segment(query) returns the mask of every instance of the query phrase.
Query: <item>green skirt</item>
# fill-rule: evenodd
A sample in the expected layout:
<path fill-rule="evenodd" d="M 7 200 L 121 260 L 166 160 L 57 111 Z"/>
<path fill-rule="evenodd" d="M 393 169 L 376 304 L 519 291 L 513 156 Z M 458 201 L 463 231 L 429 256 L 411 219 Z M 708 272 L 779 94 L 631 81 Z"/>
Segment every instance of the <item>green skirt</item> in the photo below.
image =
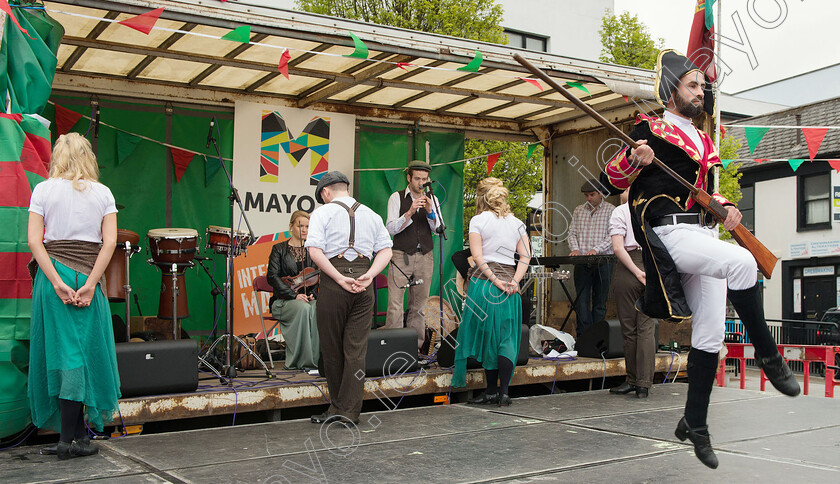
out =
<path fill-rule="evenodd" d="M 521 299 L 518 294 L 507 295 L 488 280 L 471 278 L 461 324 L 458 329 L 453 375 L 451 387 L 462 387 L 466 385 L 466 369 L 467 359 L 472 357 L 481 363 L 483 368 L 490 370 L 498 369 L 498 357 L 502 356 L 508 359 L 515 365 L 520 347 L 522 318 Z"/>
<path fill-rule="evenodd" d="M 110 308 L 101 288 L 98 284 L 91 305 L 83 308 L 63 304 L 47 278 L 39 268 L 34 282 L 32 303 L 28 389 L 33 422 L 37 427 L 60 431 L 59 399 L 83 402 L 87 420 L 92 427 L 101 431 L 105 422 L 110 422 L 118 410 L 118 400 L 121 396 Z M 81 289 L 88 277 L 54 260 L 53 264 L 62 280 L 74 290 Z"/>

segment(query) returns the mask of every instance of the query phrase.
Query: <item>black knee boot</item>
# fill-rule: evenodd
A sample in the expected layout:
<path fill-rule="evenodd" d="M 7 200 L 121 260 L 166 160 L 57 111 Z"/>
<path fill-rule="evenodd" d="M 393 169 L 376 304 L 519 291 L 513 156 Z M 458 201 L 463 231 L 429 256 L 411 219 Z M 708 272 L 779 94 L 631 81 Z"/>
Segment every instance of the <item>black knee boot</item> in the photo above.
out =
<path fill-rule="evenodd" d="M 688 437 L 694 445 L 695 454 L 701 462 L 711 468 L 717 468 L 718 462 L 711 445 L 706 421 L 710 396 L 713 387 L 718 366 L 718 354 L 706 352 L 693 348 L 689 352 L 687 368 L 689 383 L 688 393 L 684 416 L 680 421 L 675 432 L 676 437 L 683 441 Z"/>
<path fill-rule="evenodd" d="M 728 298 L 732 303 L 742 322 L 755 350 L 756 363 L 762 368 L 774 387 L 782 393 L 793 397 L 800 393 L 799 385 L 785 361 L 778 352 L 776 344 L 765 321 L 763 307 L 761 302 L 759 286 L 757 282 L 752 288 L 741 290 L 728 289 Z"/>

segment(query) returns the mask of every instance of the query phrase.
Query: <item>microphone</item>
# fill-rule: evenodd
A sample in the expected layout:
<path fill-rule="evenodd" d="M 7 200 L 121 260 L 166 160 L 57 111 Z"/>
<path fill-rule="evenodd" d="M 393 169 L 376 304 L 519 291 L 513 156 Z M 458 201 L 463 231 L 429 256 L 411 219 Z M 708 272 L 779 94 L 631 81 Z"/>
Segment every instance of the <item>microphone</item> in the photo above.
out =
<path fill-rule="evenodd" d="M 427 188 L 431 187 L 432 184 L 433 186 L 434 181 L 430 180 L 422 185 L 423 188 Z"/>
<path fill-rule="evenodd" d="M 208 133 L 206 141 L 206 148 L 209 148 L 212 140 L 213 130 L 215 122 L 215 117 L 213 117 L 210 122 L 209 130 Z"/>
<path fill-rule="evenodd" d="M 212 260 L 210 257 L 196 256 L 194 256 L 194 259 L 199 261 L 203 261 Z"/>
<path fill-rule="evenodd" d="M 421 278 L 422 279 L 413 280 L 409 281 L 406 285 L 400 287 L 400 289 L 405 289 L 414 286 L 418 285 L 422 285 L 425 281 Z"/>

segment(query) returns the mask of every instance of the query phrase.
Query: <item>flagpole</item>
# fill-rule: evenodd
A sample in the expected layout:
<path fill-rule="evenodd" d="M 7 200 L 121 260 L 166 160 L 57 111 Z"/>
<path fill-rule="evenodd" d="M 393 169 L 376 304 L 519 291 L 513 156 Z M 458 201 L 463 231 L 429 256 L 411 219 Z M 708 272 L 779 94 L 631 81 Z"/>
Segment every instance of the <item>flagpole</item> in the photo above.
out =
<path fill-rule="evenodd" d="M 714 67 L 716 80 L 715 80 L 713 88 L 715 92 L 715 145 L 718 156 L 720 156 L 721 134 L 721 113 L 720 109 L 721 97 L 720 86 L 719 79 L 720 81 L 719 63 L 721 47 L 721 43 L 715 41 L 715 50 Z M 717 38 L 720 39 L 720 30 L 722 23 L 722 0 L 717 0 L 717 18 L 715 23 Z M 714 183 L 714 188 L 716 193 L 720 193 L 719 178 L 719 170 L 715 170 Z"/>

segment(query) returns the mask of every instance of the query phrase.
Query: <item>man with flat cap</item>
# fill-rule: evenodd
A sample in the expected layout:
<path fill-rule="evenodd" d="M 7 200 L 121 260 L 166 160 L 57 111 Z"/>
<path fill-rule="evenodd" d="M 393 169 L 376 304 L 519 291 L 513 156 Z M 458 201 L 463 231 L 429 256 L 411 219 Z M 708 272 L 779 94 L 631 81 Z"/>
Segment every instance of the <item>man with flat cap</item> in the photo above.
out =
<path fill-rule="evenodd" d="M 711 84 L 702 71 L 684 56 L 672 50 L 664 50 L 658 55 L 655 93 L 658 102 L 667 108 L 662 119 L 640 114 L 630 137 L 640 143 L 636 149 L 623 148 L 606 166 L 602 179 L 618 192 L 628 188 L 633 231 L 642 248 L 646 285 L 644 296 L 637 301 L 637 308 L 651 317 L 677 322 L 691 318 L 692 334 L 687 369 L 689 383 L 684 416 L 678 423 L 675 434 L 680 440 L 691 439 L 699 461 L 711 468 L 716 468 L 719 462 L 712 448 L 706 420 L 710 396 L 718 367 L 718 357 L 724 340 L 726 299 L 732 302 L 754 346 L 756 361 L 776 388 L 786 395 L 797 396 L 800 390 L 798 383 L 780 354 L 765 321 L 755 258 L 744 248 L 719 240 L 717 227 L 691 197 L 688 190 L 651 162 L 654 156 L 697 187 L 707 190 L 713 186 L 714 168 L 721 164 L 711 136 L 693 126 L 692 119 L 705 112 L 714 114 L 714 97 Z M 741 215 L 736 206 L 717 193 L 711 195 L 728 210 L 723 227 L 730 231 L 740 223 Z"/>
<path fill-rule="evenodd" d="M 406 326 L 416 330 L 418 350 L 423 345 L 425 338 L 425 327 L 423 318 L 420 312 L 429 296 L 434 263 L 433 252 L 433 232 L 441 224 L 442 218 L 435 210 L 437 199 L 425 193 L 424 189 L 429 181 L 431 166 L 424 161 L 414 160 L 408 164 L 406 175 L 408 185 L 406 189 L 392 193 L 388 200 L 386 227 L 394 242 L 391 262 L 388 279 L 388 307 L 385 328 L 403 328 L 404 307 L 403 303 L 405 290 L 408 286 L 408 312 Z"/>
<path fill-rule="evenodd" d="M 316 188 L 315 199 L 324 205 L 314 211 L 310 219 L 309 232 L 305 244 L 312 259 L 322 272 L 318 299 L 327 303 L 318 306 L 316 315 L 325 375 L 329 391 L 330 407 L 326 412 L 311 417 L 312 423 L 323 423 L 338 420 L 345 424 L 358 423 L 363 400 L 364 384 L 363 373 L 373 309 L 373 289 L 370 285 L 374 277 L 384 269 L 391 257 L 391 240 L 380 216 L 349 195 L 349 179 L 337 170 L 323 174 Z"/>
<path fill-rule="evenodd" d="M 609 221 L 615 207 L 603 199 L 606 190 L 597 179 L 591 179 L 582 184 L 581 191 L 585 198 L 585 203 L 577 206 L 573 212 L 567 240 L 569 244 L 570 256 L 612 254 L 612 247 L 609 232 Z M 606 312 L 606 305 L 613 269 L 612 261 L 606 259 L 584 264 L 575 264 L 573 277 L 577 299 L 575 310 L 577 317 L 577 326 L 576 333 L 578 338 L 591 327 L 593 323 L 604 319 Z"/>

